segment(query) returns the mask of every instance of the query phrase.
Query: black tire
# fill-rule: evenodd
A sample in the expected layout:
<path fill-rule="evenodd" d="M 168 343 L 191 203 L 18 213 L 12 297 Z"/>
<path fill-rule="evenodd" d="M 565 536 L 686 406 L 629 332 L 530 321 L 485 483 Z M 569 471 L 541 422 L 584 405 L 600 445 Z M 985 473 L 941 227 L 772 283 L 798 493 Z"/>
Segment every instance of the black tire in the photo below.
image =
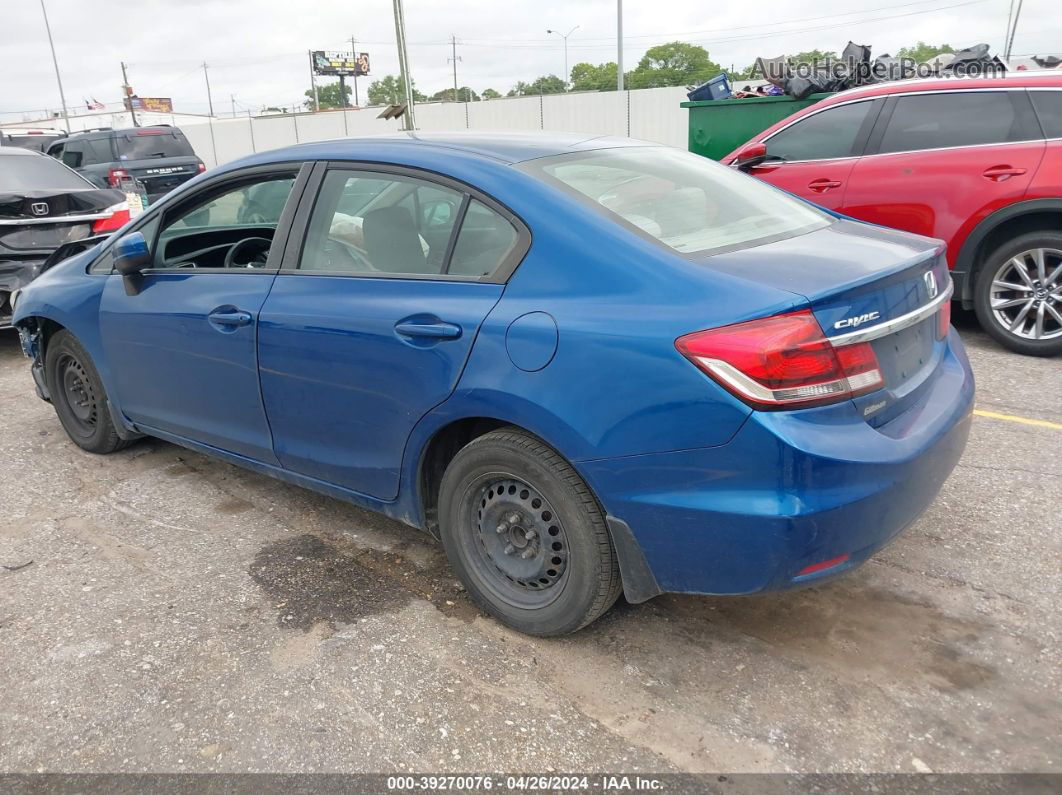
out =
<path fill-rule="evenodd" d="M 65 329 L 56 333 L 48 342 L 45 359 L 45 374 L 51 399 L 61 424 L 72 441 L 86 451 L 99 454 L 108 454 L 127 446 L 130 442 L 119 437 L 110 414 L 108 400 L 100 378 L 90 356 L 77 339 Z"/>
<path fill-rule="evenodd" d="M 617 559 L 600 506 L 582 479 L 557 452 L 532 435 L 515 428 L 503 428 L 477 438 L 461 449 L 447 467 L 441 484 L 439 510 L 441 537 L 450 563 L 470 595 L 483 609 L 514 629 L 531 635 L 553 636 L 571 633 L 589 624 L 609 609 L 622 591 Z"/>
<path fill-rule="evenodd" d="M 1041 252 L 1049 280 L 1055 267 L 1062 263 L 1062 234 L 1049 231 L 1038 231 L 1022 235 L 1005 242 L 987 256 L 978 271 L 974 288 L 975 310 L 980 323 L 987 333 L 1009 350 L 1031 356 L 1053 356 L 1062 353 L 1062 322 L 1054 313 L 1062 314 L 1062 276 L 1056 277 L 1053 283 L 1046 285 L 1041 282 L 1036 271 L 1035 251 Z M 1012 263 L 1016 259 L 1026 266 L 1030 283 L 1025 284 Z M 1041 339 L 1035 338 L 1036 312 L 1042 312 Z M 1008 290 L 1000 287 L 1000 283 L 1020 286 L 1021 290 Z M 1023 319 L 1019 317 L 1027 299 L 1031 305 Z M 1021 324 L 1016 332 L 1010 327 L 1017 320 Z"/>

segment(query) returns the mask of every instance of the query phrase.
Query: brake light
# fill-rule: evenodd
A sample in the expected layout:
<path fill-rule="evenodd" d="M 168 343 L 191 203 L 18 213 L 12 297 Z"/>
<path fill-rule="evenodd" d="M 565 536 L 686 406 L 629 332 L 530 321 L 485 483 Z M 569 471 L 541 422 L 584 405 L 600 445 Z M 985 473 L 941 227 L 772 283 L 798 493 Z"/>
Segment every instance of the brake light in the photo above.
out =
<path fill-rule="evenodd" d="M 110 186 L 116 188 L 120 187 L 120 180 L 130 177 L 128 170 L 119 168 L 109 168 L 107 180 Z"/>
<path fill-rule="evenodd" d="M 804 310 L 686 335 L 676 341 L 676 348 L 695 365 L 738 397 L 758 409 L 780 409 L 833 403 L 875 390 L 884 383 L 873 348 L 866 342 L 835 347 L 828 341 L 811 311 Z"/>
<path fill-rule="evenodd" d="M 198 173 L 202 173 L 206 171 L 206 167 L 204 163 L 199 161 L 198 166 Z"/>
<path fill-rule="evenodd" d="M 98 220 L 93 223 L 92 230 L 93 235 L 101 234 L 114 231 L 125 225 L 130 219 L 130 215 L 128 203 L 124 201 L 107 208 L 107 212 L 112 213 L 109 217 Z"/>
<path fill-rule="evenodd" d="M 944 302 L 940 309 L 938 316 L 938 322 L 937 335 L 938 339 L 945 339 L 948 334 L 950 326 L 951 310 L 951 300 Z"/>
<path fill-rule="evenodd" d="M 145 128 L 146 129 L 141 129 L 136 132 L 136 136 L 153 136 L 164 135 L 169 134 L 169 131 L 165 130 Z"/>

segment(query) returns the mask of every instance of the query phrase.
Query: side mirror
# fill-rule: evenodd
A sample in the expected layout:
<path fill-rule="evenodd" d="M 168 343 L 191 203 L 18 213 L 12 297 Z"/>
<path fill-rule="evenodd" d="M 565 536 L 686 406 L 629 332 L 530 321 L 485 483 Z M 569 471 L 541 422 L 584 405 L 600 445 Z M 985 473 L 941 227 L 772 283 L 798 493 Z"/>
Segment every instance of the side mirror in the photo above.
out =
<path fill-rule="evenodd" d="M 761 142 L 749 144 L 740 150 L 733 162 L 733 166 L 743 171 L 748 170 L 768 160 L 767 145 Z"/>
<path fill-rule="evenodd" d="M 132 232 L 122 237 L 114 244 L 113 253 L 114 266 L 118 273 L 127 276 L 138 274 L 150 264 L 152 259 L 148 245 L 143 235 L 139 232 Z"/>

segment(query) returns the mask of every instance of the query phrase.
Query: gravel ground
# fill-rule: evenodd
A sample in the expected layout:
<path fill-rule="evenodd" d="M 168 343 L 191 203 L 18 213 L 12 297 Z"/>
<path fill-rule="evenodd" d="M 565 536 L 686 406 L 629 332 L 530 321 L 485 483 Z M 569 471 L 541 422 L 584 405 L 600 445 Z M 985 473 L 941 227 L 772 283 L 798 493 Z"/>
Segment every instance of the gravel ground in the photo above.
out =
<path fill-rule="evenodd" d="M 151 439 L 110 457 L 91 457 L 68 442 L 50 406 L 37 399 L 14 333 L 0 331 L 0 401 L 5 431 L 0 437 L 0 704 L 0 772 L 259 771 L 287 772 L 522 771 L 859 772 L 1060 771 L 1062 669 L 1059 665 L 1062 429 L 977 416 L 966 455 L 925 517 L 862 569 L 835 584 L 777 596 L 733 599 L 665 596 L 636 607 L 621 603 L 593 626 L 567 639 L 539 640 L 518 635 L 479 613 L 456 584 L 438 547 L 405 525 Z M 978 409 L 1062 423 L 1062 362 L 1008 355 L 960 315 L 979 384 Z"/>

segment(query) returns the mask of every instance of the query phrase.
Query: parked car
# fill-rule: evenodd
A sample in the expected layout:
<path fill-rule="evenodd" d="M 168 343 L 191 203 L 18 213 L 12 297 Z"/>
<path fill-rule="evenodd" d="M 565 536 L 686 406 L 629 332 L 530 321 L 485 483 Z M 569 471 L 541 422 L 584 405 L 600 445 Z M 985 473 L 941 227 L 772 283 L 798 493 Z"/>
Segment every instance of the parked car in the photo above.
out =
<path fill-rule="evenodd" d="M 124 194 L 112 189 L 98 189 L 70 169 L 42 154 L 25 148 L 0 147 L 0 328 L 10 327 L 11 318 L 10 295 L 38 276 L 53 253 L 62 246 L 97 235 L 106 235 L 128 222 L 129 213 Z"/>
<path fill-rule="evenodd" d="M 154 203 L 167 193 L 205 170 L 205 164 L 198 157 L 180 129 L 165 125 L 124 129 L 101 128 L 73 134 L 50 145 L 46 152 L 78 172 L 98 187 L 119 187 L 122 179 L 131 178 L 143 184 L 149 203 Z"/>
<path fill-rule="evenodd" d="M 15 317 L 40 395 L 51 401 L 71 440 L 89 452 L 109 453 L 146 433 L 383 513 L 436 535 L 466 589 L 487 611 L 524 632 L 549 635 L 573 631 L 596 619 L 622 592 L 634 603 L 666 591 L 745 595 L 820 582 L 861 564 L 924 511 L 955 464 L 967 438 L 975 385 L 962 345 L 948 325 L 951 287 L 940 242 L 835 217 L 719 164 L 666 147 L 579 135 L 421 135 L 324 142 L 263 153 L 225 166 L 176 191 L 114 238 L 59 264 L 19 294 Z M 284 194 L 283 211 L 240 220 L 245 201 Z M 205 209 L 210 223 L 190 226 L 186 219 Z"/>
<path fill-rule="evenodd" d="M 49 128 L 21 129 L 8 128 L 0 131 L 0 146 L 10 146 L 24 148 L 42 152 L 53 142 L 66 136 L 66 132 L 57 129 Z"/>
<path fill-rule="evenodd" d="M 796 113 L 766 130 L 722 160 L 763 180 L 846 216 L 946 240 L 956 299 L 966 308 L 974 308 L 983 327 L 1006 348 L 1029 355 L 1053 355 L 1062 352 L 1062 76 L 1048 72 L 991 79 L 942 79 L 885 83 L 842 92 Z"/>

